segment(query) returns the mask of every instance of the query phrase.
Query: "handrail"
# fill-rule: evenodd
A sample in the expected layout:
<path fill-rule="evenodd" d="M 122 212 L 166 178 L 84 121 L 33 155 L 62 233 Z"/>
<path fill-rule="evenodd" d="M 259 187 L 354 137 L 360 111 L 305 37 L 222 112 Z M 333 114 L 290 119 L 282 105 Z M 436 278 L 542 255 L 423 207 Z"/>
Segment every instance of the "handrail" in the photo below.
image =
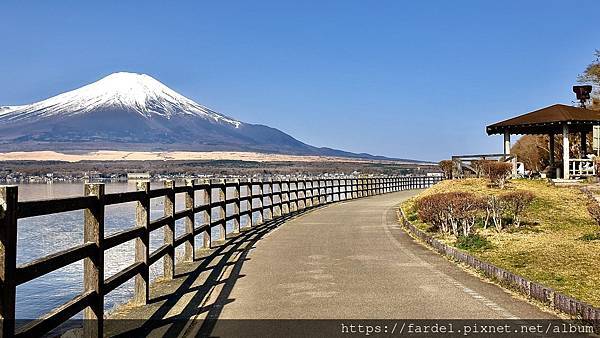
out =
<path fill-rule="evenodd" d="M 103 336 L 104 296 L 135 276 L 134 303 L 145 304 L 149 301 L 149 266 L 164 257 L 164 279 L 174 279 L 175 247 L 185 246 L 184 261 L 194 261 L 196 249 L 195 238 L 199 235 L 205 239 L 203 245 L 207 248 L 215 247 L 225 239 L 227 222 L 233 222 L 233 233 L 240 233 L 243 218 L 248 227 L 254 227 L 276 218 L 330 203 L 411 189 L 426 188 L 440 181 L 441 177 L 429 176 L 406 177 L 394 176 L 380 177 L 307 178 L 288 180 L 266 179 L 226 180 L 222 179 L 202 180 L 186 180 L 184 186 L 175 186 L 174 181 L 165 181 L 163 187 L 151 191 L 149 182 L 137 182 L 136 191 L 131 192 L 104 194 L 104 183 L 85 183 L 85 196 L 33 201 L 18 202 L 18 188 L 14 186 L 0 186 L 0 262 L 1 297 L 0 319 L 5 319 L 0 332 L 1 337 L 40 335 L 46 333 L 84 309 L 84 337 L 99 337 Z M 84 242 L 77 246 L 40 258 L 17 267 L 16 263 L 17 241 L 17 224 L 19 219 L 76 210 L 84 210 Z M 67 265 L 84 259 L 84 291 L 70 301 L 16 331 L 14 323 L 16 286 L 47 274 Z M 104 237 L 104 214 L 107 205 L 136 202 L 136 221 L 135 226 Z M 135 239 L 135 262 L 107 279 L 104 275 L 104 251 Z M 151 198 L 164 198 L 164 216 L 150 221 L 150 202 Z M 165 228 L 163 245 L 152 252 L 149 251 L 149 234 L 161 228 Z M 184 218 L 186 232 L 175 238 L 175 221 Z M 175 200 L 179 193 L 184 195 L 185 209 L 175 212 Z M 202 203 L 196 205 L 195 194 L 198 190 L 204 192 Z M 219 228 L 220 238 L 211 238 L 213 228 Z M 218 210 L 218 217 L 213 218 L 211 212 L 214 208 Z M 211 200 L 214 191 L 218 192 L 218 199 Z M 227 207 L 232 205 L 234 210 L 227 213 Z M 246 194 L 240 197 L 243 186 Z M 196 223 L 195 217 L 201 217 Z"/>
<path fill-rule="evenodd" d="M 596 167 L 594 159 L 569 159 L 569 178 L 586 177 L 591 177 L 596 176 Z"/>

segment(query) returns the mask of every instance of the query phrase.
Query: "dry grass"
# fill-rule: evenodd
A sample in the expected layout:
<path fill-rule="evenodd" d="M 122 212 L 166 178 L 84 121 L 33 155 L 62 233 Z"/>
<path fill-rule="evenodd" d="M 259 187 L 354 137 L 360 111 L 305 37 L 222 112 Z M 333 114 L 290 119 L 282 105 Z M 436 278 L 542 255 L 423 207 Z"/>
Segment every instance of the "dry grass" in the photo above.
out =
<path fill-rule="evenodd" d="M 489 187 L 485 179 L 467 179 L 443 181 L 402 205 L 410 220 L 415 218 L 414 201 L 423 196 L 440 192 L 459 191 L 468 191 L 479 195 L 500 194 L 517 189 L 531 191 L 536 196 L 531 206 L 526 209 L 524 216 L 524 225 L 519 229 L 511 228 L 499 233 L 492 229 L 476 229 L 492 243 L 492 247 L 484 251 L 472 252 L 477 257 L 542 284 L 596 306 L 600 306 L 600 270 L 597 265 L 600 260 L 600 240 L 585 241 L 581 239 L 584 235 L 598 232 L 598 228 L 589 215 L 586 208 L 587 198 L 579 189 L 571 187 L 555 187 L 544 181 L 518 180 L 511 181 L 504 190 Z M 453 246 L 456 239 L 436 233 L 435 237 Z M 417 221 L 413 223 L 426 231 L 428 226 Z"/>

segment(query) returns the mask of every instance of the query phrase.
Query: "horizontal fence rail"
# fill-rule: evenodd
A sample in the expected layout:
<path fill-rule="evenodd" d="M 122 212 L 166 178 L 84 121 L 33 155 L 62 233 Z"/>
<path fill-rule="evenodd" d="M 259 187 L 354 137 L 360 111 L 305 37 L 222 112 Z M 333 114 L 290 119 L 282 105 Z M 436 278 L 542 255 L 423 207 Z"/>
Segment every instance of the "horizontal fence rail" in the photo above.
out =
<path fill-rule="evenodd" d="M 233 221 L 232 234 L 240 233 L 243 217 L 246 221 L 246 229 L 283 216 L 329 203 L 412 189 L 426 188 L 440 181 L 440 177 L 395 177 L 369 177 L 286 179 L 190 179 L 177 187 L 173 181 L 164 181 L 162 188 L 150 190 L 150 182 L 136 182 L 136 191 L 107 194 L 103 183 L 88 183 L 84 185 L 84 196 L 34 201 L 18 201 L 18 188 L 14 186 L 0 186 L 0 316 L 2 337 L 25 336 L 39 336 L 49 332 L 83 310 L 85 337 L 103 337 L 104 296 L 131 279 L 134 279 L 134 303 L 141 306 L 149 302 L 150 266 L 163 258 L 163 274 L 166 279 L 175 278 L 175 248 L 184 246 L 183 261 L 195 261 L 196 246 L 195 240 L 199 235 L 203 240 L 203 248 L 209 249 L 223 244 L 226 238 L 226 224 Z M 17 224 L 19 219 L 77 210 L 83 210 L 84 243 L 17 266 Z M 84 289 L 82 293 L 48 313 L 15 330 L 15 299 L 17 286 L 57 270 L 80 260 L 84 261 L 83 281 Z M 104 235 L 105 206 L 135 202 L 135 226 L 107 236 Z M 135 262 L 107 279 L 104 275 L 104 252 L 131 240 L 135 241 Z M 164 216 L 154 220 L 150 220 L 150 202 L 151 198 L 164 198 Z M 164 232 L 164 244 L 150 253 L 150 233 L 162 228 Z M 180 237 L 175 237 L 175 222 L 184 219 L 185 231 Z M 176 194 L 184 194 L 185 209 L 175 211 Z M 202 202 L 198 205 L 195 196 L 199 190 L 202 194 Z M 219 230 L 219 238 L 210 238 L 215 227 Z M 227 206 L 232 206 L 233 212 L 227 213 Z M 213 210 L 219 216 L 213 219 Z M 227 194 L 227 187 L 234 192 Z M 212 199 L 215 191 L 217 198 Z"/>

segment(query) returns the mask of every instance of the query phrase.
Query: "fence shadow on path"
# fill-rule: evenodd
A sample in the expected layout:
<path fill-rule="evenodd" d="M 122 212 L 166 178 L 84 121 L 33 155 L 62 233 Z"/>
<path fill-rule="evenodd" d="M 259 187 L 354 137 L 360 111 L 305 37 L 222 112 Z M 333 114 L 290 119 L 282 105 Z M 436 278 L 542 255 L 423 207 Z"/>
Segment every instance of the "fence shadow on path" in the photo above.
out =
<path fill-rule="evenodd" d="M 117 314 L 115 318 L 105 320 L 105 335 L 119 337 L 148 336 L 175 337 L 189 334 L 209 337 L 224 306 L 236 300 L 229 297 L 238 279 L 243 278 L 241 271 L 243 264 L 250 259 L 248 255 L 258 242 L 267 234 L 291 219 L 323 207 L 319 207 L 307 209 L 266 222 L 261 225 L 246 229 L 234 237 L 229 238 L 221 245 L 215 248 L 211 252 L 192 263 L 183 264 L 177 272 L 176 277 L 172 282 L 162 281 L 152 286 L 150 303 L 145 306 L 127 309 L 124 315 Z"/>

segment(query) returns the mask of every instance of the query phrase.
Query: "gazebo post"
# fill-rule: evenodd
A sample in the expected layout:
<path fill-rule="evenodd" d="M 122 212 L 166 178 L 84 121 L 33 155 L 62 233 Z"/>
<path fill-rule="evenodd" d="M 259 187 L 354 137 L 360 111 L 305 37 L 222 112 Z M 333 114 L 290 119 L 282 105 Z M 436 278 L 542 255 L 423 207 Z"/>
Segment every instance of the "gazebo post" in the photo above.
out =
<path fill-rule="evenodd" d="M 580 158 L 583 159 L 586 157 L 587 153 L 587 144 L 586 136 L 587 136 L 585 131 L 581 131 L 580 134 L 580 140 L 581 144 L 580 151 Z"/>
<path fill-rule="evenodd" d="M 510 153 L 510 133 L 509 131 L 505 131 L 504 134 L 504 155 L 509 155 Z"/>
<path fill-rule="evenodd" d="M 554 133 L 550 133 L 549 136 L 549 163 L 551 167 L 553 167 L 555 163 L 555 135 Z"/>
<path fill-rule="evenodd" d="M 568 135 L 569 137 L 569 127 L 566 123 L 564 124 L 563 125 L 563 178 L 565 179 L 569 179 L 569 163 L 570 157 L 569 150 L 570 152 L 569 140 Z"/>

